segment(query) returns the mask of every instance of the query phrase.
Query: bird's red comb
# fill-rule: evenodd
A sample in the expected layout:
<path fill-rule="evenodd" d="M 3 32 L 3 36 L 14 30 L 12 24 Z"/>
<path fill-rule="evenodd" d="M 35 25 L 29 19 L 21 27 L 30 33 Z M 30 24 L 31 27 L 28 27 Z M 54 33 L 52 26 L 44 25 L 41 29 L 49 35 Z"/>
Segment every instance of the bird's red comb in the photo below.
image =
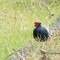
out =
<path fill-rule="evenodd" d="M 36 28 L 37 26 L 38 28 L 39 23 L 40 22 L 36 22 L 34 23 Z"/>
<path fill-rule="evenodd" d="M 36 22 L 33 24 L 38 24 L 40 22 Z"/>

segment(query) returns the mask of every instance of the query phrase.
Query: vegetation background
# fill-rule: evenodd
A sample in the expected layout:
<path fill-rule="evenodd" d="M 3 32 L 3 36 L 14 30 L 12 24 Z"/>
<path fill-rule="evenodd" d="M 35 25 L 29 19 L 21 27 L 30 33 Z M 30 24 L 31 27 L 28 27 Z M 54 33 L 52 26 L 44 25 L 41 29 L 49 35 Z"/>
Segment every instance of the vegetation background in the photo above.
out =
<path fill-rule="evenodd" d="M 42 25 L 44 25 L 48 27 L 52 26 L 56 21 L 57 19 L 60 15 L 60 0 L 0 0 L 0 60 L 2 60 L 12 53 L 13 52 L 15 52 L 12 50 L 20 47 L 23 45 L 23 47 L 25 43 L 30 40 L 34 42 L 35 42 L 35 47 L 37 43 L 37 42 L 36 43 L 33 37 L 33 33 L 32 35 L 34 27 L 34 22 L 37 21 L 42 23 Z M 51 49 L 52 47 L 53 49 L 52 50 L 53 52 L 55 48 L 56 48 L 58 49 L 58 51 L 56 50 L 56 52 L 60 52 L 60 43 L 59 39 L 60 41 L 59 37 L 52 37 L 52 40 L 51 41 L 47 43 L 47 47 L 45 47 L 45 50 L 50 51 L 50 47 Z M 39 43 L 38 43 L 38 44 L 43 45 Z M 54 49 L 53 46 L 54 47 L 55 47 Z"/>

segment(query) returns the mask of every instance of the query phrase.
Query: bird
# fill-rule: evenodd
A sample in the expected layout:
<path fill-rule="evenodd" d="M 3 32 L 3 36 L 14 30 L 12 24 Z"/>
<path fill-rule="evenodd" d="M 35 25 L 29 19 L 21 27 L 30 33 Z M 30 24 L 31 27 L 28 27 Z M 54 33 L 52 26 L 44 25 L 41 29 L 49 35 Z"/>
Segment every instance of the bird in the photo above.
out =
<path fill-rule="evenodd" d="M 33 36 L 36 41 L 40 41 L 38 40 L 43 41 L 47 41 L 49 37 L 50 38 L 52 36 L 60 36 L 60 17 L 58 17 L 56 23 L 49 27 L 50 28 L 43 26 L 42 25 L 40 22 L 35 22 L 34 25 L 35 23 L 35 28 L 33 30 Z M 53 32 L 52 33 L 52 31 L 53 31 Z"/>
<path fill-rule="evenodd" d="M 41 41 L 47 41 L 49 36 L 49 33 L 47 29 L 40 24 L 42 23 L 37 22 L 33 23 L 35 24 L 35 27 L 33 31 L 33 36 L 36 41 L 40 40 Z"/>

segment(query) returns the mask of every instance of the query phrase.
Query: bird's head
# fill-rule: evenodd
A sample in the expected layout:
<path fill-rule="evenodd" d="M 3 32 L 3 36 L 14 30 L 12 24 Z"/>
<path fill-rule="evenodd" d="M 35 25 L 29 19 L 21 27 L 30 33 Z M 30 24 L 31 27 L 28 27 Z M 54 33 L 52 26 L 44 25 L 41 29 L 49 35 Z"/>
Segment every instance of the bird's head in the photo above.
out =
<path fill-rule="evenodd" d="M 37 22 L 33 23 L 35 24 L 35 27 L 41 26 L 41 23 Z"/>

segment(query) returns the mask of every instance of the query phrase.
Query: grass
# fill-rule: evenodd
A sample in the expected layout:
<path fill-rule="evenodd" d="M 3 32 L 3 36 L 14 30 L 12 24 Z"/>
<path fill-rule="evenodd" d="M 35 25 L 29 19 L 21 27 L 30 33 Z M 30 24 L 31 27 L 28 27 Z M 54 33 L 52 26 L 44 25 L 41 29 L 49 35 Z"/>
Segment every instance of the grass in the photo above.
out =
<path fill-rule="evenodd" d="M 44 6 L 40 3 L 38 2 L 40 1 L 34 0 L 35 1 L 34 6 L 31 5 L 30 0 L 25 0 L 27 1 L 23 0 L 25 1 L 21 0 L 19 1 L 20 0 L 16 0 L 19 2 L 15 3 L 17 2 L 14 0 L 13 1 L 11 0 L 7 1 L 9 0 L 0 0 L 0 60 L 2 60 L 10 54 L 12 53 L 14 48 L 17 48 L 23 45 L 26 40 L 28 40 L 28 39 L 33 37 L 32 34 L 34 27 L 34 22 L 37 21 L 41 22 L 43 26 L 44 25 L 49 26 L 49 21 L 51 26 L 54 22 L 55 24 L 56 19 L 60 14 L 60 8 L 59 10 L 60 5 L 57 5 L 57 3 L 50 7 L 50 12 L 55 14 L 54 15 L 54 16 L 50 18 L 49 17 L 49 13 L 47 9 L 44 7 L 46 6 Z M 53 40 L 49 46 L 49 44 L 48 45 L 48 49 L 49 47 L 50 46 L 52 46 L 54 41 Z M 47 42 L 49 43 L 50 43 L 51 42 Z M 58 45 L 60 44 L 59 42 Z"/>
<path fill-rule="evenodd" d="M 16 49 L 16 51 L 18 51 L 26 60 L 38 60 L 41 59 L 42 56 L 40 52 L 41 49 L 44 49 L 46 52 L 49 52 L 46 55 L 47 56 L 47 60 L 53 60 L 56 59 L 56 60 L 59 60 L 59 57 L 60 55 L 59 54 L 54 54 L 54 53 L 59 53 L 60 52 L 60 49 L 59 49 L 60 46 L 59 45 L 60 44 L 59 38 L 60 39 L 59 37 L 55 37 L 55 38 L 51 37 L 50 41 L 48 40 L 47 42 L 37 42 L 32 38 L 25 41 L 24 45 Z M 17 55 L 17 53 L 15 52 L 15 55 Z M 14 55 L 11 56 L 11 57 L 14 57 Z M 16 58 L 19 59 L 20 57 Z M 52 54 L 49 54 L 49 53 L 52 53 Z M 55 58 L 57 56 L 57 58 Z M 13 60 L 15 59 L 13 58 Z M 56 39 L 58 39 L 56 40 Z M 25 56 L 27 56 L 25 57 Z M 53 41 L 52 41 L 53 40 Z M 53 43 L 52 42 L 53 42 Z M 58 42 L 59 42 L 59 43 Z M 22 53 L 21 52 L 22 52 Z"/>

